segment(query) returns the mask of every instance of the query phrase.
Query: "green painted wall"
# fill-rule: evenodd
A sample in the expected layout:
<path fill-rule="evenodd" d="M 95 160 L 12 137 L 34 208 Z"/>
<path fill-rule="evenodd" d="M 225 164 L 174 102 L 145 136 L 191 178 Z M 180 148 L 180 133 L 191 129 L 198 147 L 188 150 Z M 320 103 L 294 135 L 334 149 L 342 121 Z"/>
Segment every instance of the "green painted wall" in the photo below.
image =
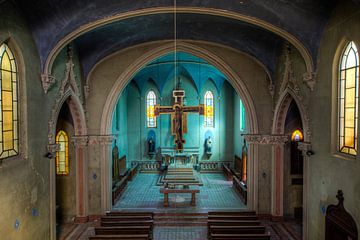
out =
<path fill-rule="evenodd" d="M 232 141 L 228 141 L 228 139 L 234 139 L 234 115 L 233 110 L 235 95 L 237 95 L 229 83 L 225 82 L 219 93 L 214 83 L 210 80 L 206 81 L 202 89 L 200 95 L 193 81 L 182 76 L 182 87 L 185 91 L 186 97 L 186 105 L 191 106 L 195 106 L 204 102 L 205 91 L 210 90 L 214 95 L 214 104 L 215 112 L 214 127 L 204 127 L 204 117 L 197 114 L 188 114 L 188 132 L 185 136 L 186 143 L 185 147 L 190 147 L 199 148 L 200 156 L 200 160 L 214 161 L 221 160 L 225 160 L 229 161 L 233 159 L 234 151 L 234 145 Z M 118 118 L 122 119 L 127 118 L 127 120 L 122 120 L 123 128 L 128 132 L 120 131 L 116 131 L 115 124 L 113 124 L 113 133 L 120 134 L 117 138 L 120 145 L 119 147 L 127 156 L 128 162 L 142 160 L 150 160 L 148 155 L 147 142 L 149 131 L 154 131 L 156 135 L 156 148 L 161 147 L 169 148 L 174 146 L 173 142 L 174 138 L 171 134 L 171 123 L 169 115 L 162 115 L 157 118 L 157 128 L 148 128 L 146 121 L 146 96 L 151 89 L 157 94 L 157 103 L 164 105 L 172 105 L 173 101 L 172 91 L 174 87 L 174 81 L 170 80 L 165 84 L 161 95 L 156 85 L 152 80 L 146 82 L 141 92 L 134 82 L 130 83 L 120 97 L 116 107 L 120 113 Z M 213 136 L 213 142 L 212 146 L 213 152 L 212 156 L 208 159 L 205 154 L 204 146 L 205 140 L 205 135 L 207 131 L 211 131 Z M 128 139 L 124 142 L 120 139 Z M 160 157 L 156 155 L 155 159 Z"/>
<path fill-rule="evenodd" d="M 0 42 L 9 41 L 9 45 L 15 44 L 18 51 L 14 51 L 18 60 L 18 69 L 20 73 L 19 91 L 20 95 L 20 117 L 21 121 L 20 134 L 23 149 L 20 156 L 3 160 L 0 169 L 0 210 L 1 214 L 0 221 L 0 231 L 2 238 L 18 240 L 35 239 L 49 239 L 50 230 L 49 221 L 49 159 L 45 158 L 47 138 L 47 123 L 50 110 L 51 102 L 42 90 L 40 78 L 40 66 L 38 53 L 31 34 L 24 19 L 12 1 L 6 1 L 1 3 L 0 14 Z M 15 229 L 15 221 L 19 220 L 19 227 Z"/>

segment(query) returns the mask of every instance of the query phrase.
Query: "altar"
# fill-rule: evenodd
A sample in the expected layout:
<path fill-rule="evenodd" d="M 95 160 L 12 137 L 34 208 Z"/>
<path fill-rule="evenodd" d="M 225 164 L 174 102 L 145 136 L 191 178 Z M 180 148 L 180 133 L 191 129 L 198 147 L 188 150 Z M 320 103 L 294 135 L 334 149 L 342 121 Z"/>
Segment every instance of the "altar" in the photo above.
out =
<path fill-rule="evenodd" d="M 188 166 L 192 167 L 197 164 L 198 164 L 199 153 L 199 149 L 198 147 L 194 147 L 184 148 L 181 152 L 170 147 L 161 147 L 160 150 L 162 158 L 162 165 L 165 166 L 175 165 L 176 166 Z"/>

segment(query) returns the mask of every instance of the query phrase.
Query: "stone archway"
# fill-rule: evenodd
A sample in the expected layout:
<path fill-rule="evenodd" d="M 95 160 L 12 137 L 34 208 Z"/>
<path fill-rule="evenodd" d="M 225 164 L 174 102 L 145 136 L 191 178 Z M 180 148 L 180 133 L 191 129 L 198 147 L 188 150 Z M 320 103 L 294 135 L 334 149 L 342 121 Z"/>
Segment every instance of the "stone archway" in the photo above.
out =
<path fill-rule="evenodd" d="M 258 133 L 258 123 L 254 105 L 247 89 L 244 83 L 241 79 L 226 63 L 211 52 L 207 50 L 185 42 L 179 42 L 175 50 L 186 52 L 198 57 L 202 58 L 207 61 L 223 73 L 230 82 L 238 94 L 244 101 L 244 106 L 248 114 L 247 117 L 247 121 L 249 124 L 249 131 L 252 135 Z M 119 95 L 126 86 L 134 74 L 142 67 L 153 60 L 174 50 L 174 45 L 170 43 L 148 52 L 131 64 L 129 68 L 119 76 L 107 98 L 104 106 L 101 119 L 100 134 L 102 136 L 110 136 L 111 132 L 111 124 L 113 110 Z M 111 179 L 111 172 L 109 160 L 111 155 L 111 150 L 109 146 L 102 147 L 101 158 L 101 173 L 102 177 L 101 184 L 102 188 L 101 199 L 102 212 L 104 212 L 111 209 L 110 183 Z M 249 165 L 248 174 L 249 181 L 248 182 L 249 189 L 248 196 L 248 208 L 250 209 L 257 210 L 258 204 L 257 186 L 258 164 L 258 148 L 255 144 L 249 147 L 249 158 L 253 160 Z"/>
<path fill-rule="evenodd" d="M 66 63 L 65 78 L 63 79 L 52 109 L 51 110 L 51 116 L 48 123 L 48 149 L 50 161 L 50 233 L 51 239 L 56 239 L 56 184 L 55 161 L 55 155 L 57 148 L 55 140 L 57 122 L 59 114 L 63 104 L 68 104 L 71 116 L 74 122 L 74 126 L 75 136 L 72 136 L 72 142 L 75 146 L 76 176 L 76 215 L 75 222 L 87 222 L 87 187 L 86 174 L 87 164 L 85 160 L 86 158 L 86 146 L 88 141 L 87 136 L 87 130 L 84 110 L 76 84 L 73 84 L 75 81 L 73 70 L 74 64 L 69 56 L 68 62 Z"/>
<path fill-rule="evenodd" d="M 307 204 L 309 175 L 308 166 L 309 157 L 306 152 L 311 149 L 310 140 L 311 134 L 309 126 L 309 119 L 305 108 L 301 100 L 301 96 L 299 97 L 291 88 L 287 88 L 281 95 L 275 109 L 274 119 L 272 129 L 272 134 L 277 135 L 283 135 L 285 130 L 285 124 L 286 116 L 292 101 L 294 101 L 299 109 L 304 132 L 304 142 L 299 144 L 299 148 L 303 153 L 304 158 L 303 173 L 303 239 L 307 239 L 307 227 L 308 223 Z M 272 178 L 271 209 L 272 216 L 280 219 L 283 215 L 283 187 L 284 181 L 283 177 L 284 169 L 284 143 L 274 144 L 273 147 L 272 168 L 273 176 Z"/>

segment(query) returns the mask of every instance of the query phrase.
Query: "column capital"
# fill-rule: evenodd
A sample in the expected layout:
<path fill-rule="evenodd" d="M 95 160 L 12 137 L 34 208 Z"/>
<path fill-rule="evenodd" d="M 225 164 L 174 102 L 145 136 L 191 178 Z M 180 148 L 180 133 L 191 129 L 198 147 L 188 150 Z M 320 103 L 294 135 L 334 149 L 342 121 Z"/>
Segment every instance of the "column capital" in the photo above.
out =
<path fill-rule="evenodd" d="M 290 140 L 288 135 L 273 135 L 255 134 L 245 134 L 243 135 L 246 141 L 251 144 L 267 145 L 271 145 L 282 144 Z"/>
<path fill-rule="evenodd" d="M 55 155 L 58 150 L 60 149 L 60 145 L 58 144 L 48 144 L 46 147 L 47 151 L 52 154 Z"/>

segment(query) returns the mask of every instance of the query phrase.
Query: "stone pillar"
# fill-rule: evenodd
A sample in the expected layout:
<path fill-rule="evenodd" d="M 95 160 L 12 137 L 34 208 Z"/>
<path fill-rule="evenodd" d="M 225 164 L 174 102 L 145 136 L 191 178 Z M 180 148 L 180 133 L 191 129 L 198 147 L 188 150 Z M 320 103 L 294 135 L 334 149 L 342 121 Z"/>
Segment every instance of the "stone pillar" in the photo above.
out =
<path fill-rule="evenodd" d="M 75 136 L 71 139 L 75 147 L 76 171 L 76 195 L 77 193 L 76 200 L 76 215 L 75 222 L 78 223 L 88 222 L 88 215 L 87 198 L 88 194 L 87 181 L 87 152 L 88 136 Z"/>
<path fill-rule="evenodd" d="M 49 195 L 50 193 L 50 214 L 49 212 L 50 218 L 50 226 L 56 226 L 56 168 L 55 164 L 56 158 L 56 151 L 58 151 L 60 146 L 57 144 L 48 144 L 47 147 L 47 157 L 49 158 L 50 162 L 50 172 L 49 176 L 50 188 Z M 51 240 L 55 240 L 56 238 L 56 228 L 54 227 L 50 227 L 50 238 Z"/>
<path fill-rule="evenodd" d="M 288 141 L 289 137 L 286 135 L 273 135 L 251 134 L 247 134 L 243 136 L 249 145 L 249 156 L 248 160 L 249 164 L 252 160 L 251 154 L 256 154 L 259 152 L 252 150 L 254 146 L 261 145 L 273 145 L 272 170 L 272 189 L 271 210 L 271 214 L 276 217 L 282 216 L 283 204 L 283 159 L 284 143 Z M 248 190 L 250 194 L 251 187 L 257 187 L 258 181 L 258 166 L 253 166 L 253 170 L 248 166 L 249 180 L 253 179 L 254 183 L 250 184 Z M 258 202 L 256 199 L 253 203 Z M 250 174 L 254 174 L 251 178 Z"/>
<path fill-rule="evenodd" d="M 314 153 L 313 154 L 311 143 L 307 142 L 299 142 L 298 145 L 298 149 L 302 151 L 303 159 L 303 229 L 303 240 L 308 239 L 308 225 L 309 221 L 308 216 L 308 199 L 307 201 L 309 194 L 309 162 L 310 158 Z"/>
<path fill-rule="evenodd" d="M 112 154 L 112 144 L 115 139 L 115 135 L 99 135 L 97 136 L 89 136 L 89 145 L 97 145 L 99 151 L 100 171 L 101 179 L 100 177 L 101 183 L 101 187 L 100 191 L 101 199 L 101 208 L 99 214 L 105 214 L 106 211 L 110 211 L 112 206 L 111 198 L 112 182 L 111 160 Z"/>

